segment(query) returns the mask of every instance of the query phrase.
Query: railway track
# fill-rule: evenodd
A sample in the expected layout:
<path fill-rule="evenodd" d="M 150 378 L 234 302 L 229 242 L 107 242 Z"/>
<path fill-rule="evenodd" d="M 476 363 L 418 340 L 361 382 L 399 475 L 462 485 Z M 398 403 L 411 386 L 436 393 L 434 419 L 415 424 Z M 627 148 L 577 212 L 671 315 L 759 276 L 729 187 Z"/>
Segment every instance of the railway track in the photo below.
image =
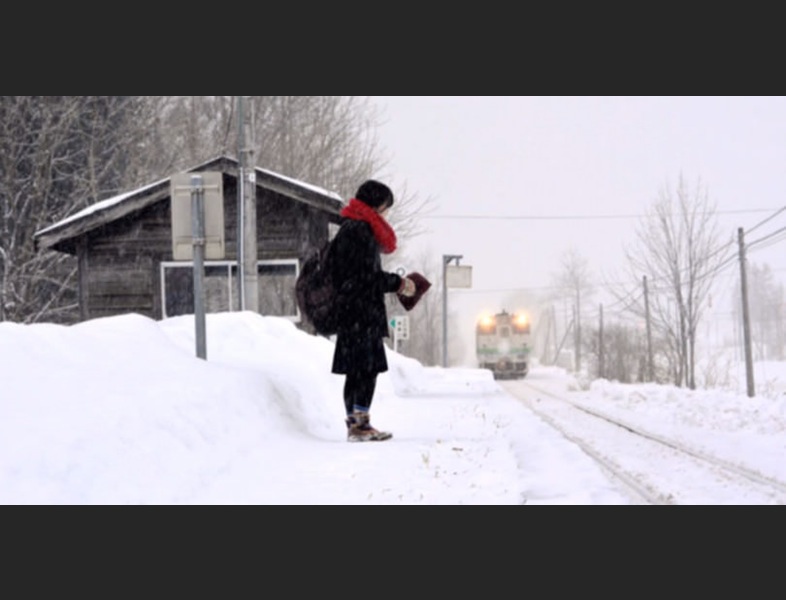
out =
<path fill-rule="evenodd" d="M 580 405 L 563 394 L 558 394 L 526 381 L 500 383 L 508 393 L 520 401 L 548 424 L 581 448 L 583 452 L 592 458 L 618 487 L 635 504 L 652 505 L 781 505 L 786 504 L 786 483 L 767 476 L 753 469 L 690 446 L 683 442 L 656 434 L 643 427 Z"/>

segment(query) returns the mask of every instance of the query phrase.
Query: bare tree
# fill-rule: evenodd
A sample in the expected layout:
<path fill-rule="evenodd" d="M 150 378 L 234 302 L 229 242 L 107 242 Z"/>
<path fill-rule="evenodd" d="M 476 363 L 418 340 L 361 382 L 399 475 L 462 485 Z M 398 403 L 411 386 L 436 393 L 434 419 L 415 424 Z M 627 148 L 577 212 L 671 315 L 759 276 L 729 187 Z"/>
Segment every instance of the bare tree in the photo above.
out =
<path fill-rule="evenodd" d="M 575 351 L 575 371 L 581 371 L 582 325 L 582 315 L 584 302 L 590 301 L 595 292 L 591 282 L 592 280 L 588 261 L 581 256 L 577 249 L 573 246 L 562 256 L 562 270 L 555 275 L 553 287 L 555 291 L 554 299 L 567 300 L 573 303 L 574 311 L 571 318 L 575 335 L 574 345 Z"/>
<path fill-rule="evenodd" d="M 784 354 L 784 289 L 783 285 L 776 282 L 771 268 L 767 265 L 759 265 L 751 263 L 748 272 L 748 290 L 750 305 L 750 316 L 753 333 L 753 349 L 758 360 L 783 360 Z M 742 319 L 740 302 L 735 302 L 733 306 L 733 312 L 738 323 Z"/>
<path fill-rule="evenodd" d="M 642 332 L 632 327 L 619 324 L 610 324 L 604 327 L 603 338 L 603 351 L 605 358 L 604 378 L 613 381 L 624 383 L 632 383 L 642 379 L 642 374 L 647 371 L 643 367 L 646 362 L 646 343 Z M 600 349 L 600 336 L 598 330 L 593 330 L 587 337 L 585 347 L 590 363 L 589 368 L 599 373 Z"/>
<path fill-rule="evenodd" d="M 696 388 L 696 339 L 699 325 L 707 305 L 712 285 L 721 267 L 728 258 L 734 246 L 733 239 L 724 243 L 718 232 L 716 210 L 700 181 L 692 193 L 681 174 L 675 190 L 664 187 L 648 215 L 639 225 L 637 231 L 638 246 L 625 252 L 632 281 L 640 282 L 642 275 L 649 276 L 653 284 L 650 296 L 650 314 L 653 330 L 669 344 L 667 361 L 671 366 L 671 375 L 674 385 Z M 627 303 L 631 311 L 641 318 L 646 318 L 643 299 Z"/>
<path fill-rule="evenodd" d="M 71 258 L 54 252 L 35 253 L 34 233 L 99 201 L 221 155 L 238 154 L 238 96 L 125 96 L 4 96 L 0 98 L 0 302 L 0 321 L 75 320 L 75 266 Z M 385 166 L 376 136 L 379 117 L 368 97 L 250 97 L 245 97 L 255 120 L 253 147 L 257 166 L 337 192 L 348 199 L 362 180 L 380 176 Z M 402 190 L 393 219 L 403 244 L 420 230 L 417 216 L 428 203 Z"/>
<path fill-rule="evenodd" d="M 111 96 L 1 96 L 0 105 L 0 320 L 34 322 L 46 317 L 52 320 L 68 320 L 75 306 L 73 278 L 76 266 L 67 257 L 54 253 L 38 253 L 34 246 L 34 234 L 39 230 L 99 200 L 116 193 L 135 175 L 132 171 L 134 150 L 142 138 L 138 133 L 144 106 L 137 97 Z"/>
<path fill-rule="evenodd" d="M 385 179 L 384 174 L 387 164 L 377 134 L 382 116 L 369 97 L 356 96 L 290 97 L 260 97 L 250 97 L 254 108 L 257 164 L 290 177 L 311 183 L 336 192 L 346 199 L 350 198 L 364 180 L 372 178 Z M 420 217 L 431 204 L 431 199 L 410 193 L 406 187 L 396 190 L 397 202 L 390 218 L 402 242 L 402 249 L 406 242 L 423 233 Z"/>
<path fill-rule="evenodd" d="M 387 163 L 377 135 L 382 116 L 369 97 L 355 96 L 245 96 L 243 106 L 253 122 L 254 140 L 250 141 L 256 166 L 336 192 L 344 199 L 349 199 L 365 179 L 383 178 Z M 240 156 L 238 140 L 240 111 L 238 96 L 172 97 L 149 97 L 160 99 L 160 130 L 165 131 L 171 148 L 176 148 L 180 159 L 174 166 L 166 159 L 161 161 L 169 170 L 183 168 L 208 160 L 219 154 Z M 431 200 L 409 192 L 406 188 L 395 191 L 398 201 L 391 219 L 402 241 L 410 240 L 424 232 L 419 216 L 431 205 Z"/>

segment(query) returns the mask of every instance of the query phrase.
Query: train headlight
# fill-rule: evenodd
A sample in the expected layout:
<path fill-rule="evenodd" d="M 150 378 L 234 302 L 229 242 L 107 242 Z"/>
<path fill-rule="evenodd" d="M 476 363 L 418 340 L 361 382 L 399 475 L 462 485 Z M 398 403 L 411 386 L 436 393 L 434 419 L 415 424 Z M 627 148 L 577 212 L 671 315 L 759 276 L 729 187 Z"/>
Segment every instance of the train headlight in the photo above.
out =
<path fill-rule="evenodd" d="M 530 334 L 530 320 L 528 314 L 520 313 L 514 317 L 513 323 L 514 331 L 520 334 Z"/>
<path fill-rule="evenodd" d="M 494 316 L 488 315 L 484 315 L 479 319 L 478 326 L 481 331 L 490 333 L 493 332 L 496 326 L 496 321 Z"/>

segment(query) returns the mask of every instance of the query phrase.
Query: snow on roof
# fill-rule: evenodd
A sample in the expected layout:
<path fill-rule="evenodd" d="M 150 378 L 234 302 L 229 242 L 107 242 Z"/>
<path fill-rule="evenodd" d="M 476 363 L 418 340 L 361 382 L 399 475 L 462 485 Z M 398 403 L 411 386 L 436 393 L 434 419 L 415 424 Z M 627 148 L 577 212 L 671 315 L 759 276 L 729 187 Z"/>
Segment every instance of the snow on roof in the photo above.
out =
<path fill-rule="evenodd" d="M 128 199 L 169 182 L 171 178 L 167 178 L 154 183 L 129 192 L 100 201 L 75 214 L 68 217 L 42 230 L 38 231 L 35 235 L 40 236 L 61 228 L 66 225 L 73 222 L 78 221 L 91 215 L 108 209 L 122 203 Z M 316 186 L 265 169 L 255 168 L 256 171 L 281 180 L 287 181 L 295 185 L 334 199 L 343 203 L 343 199 L 337 194 Z"/>
<path fill-rule="evenodd" d="M 258 168 L 255 170 L 259 173 L 264 173 L 279 179 L 287 181 L 293 184 L 313 191 L 322 195 L 330 197 L 343 203 L 344 201 L 342 197 L 335 192 L 331 192 L 323 188 L 306 183 L 268 170 Z"/>
<path fill-rule="evenodd" d="M 117 205 L 132 197 L 161 185 L 169 181 L 168 178 L 132 191 L 100 201 L 73 215 L 52 225 L 45 229 L 39 231 L 36 236 L 42 235 L 71 223 L 82 219 L 90 215 L 107 209 Z"/>

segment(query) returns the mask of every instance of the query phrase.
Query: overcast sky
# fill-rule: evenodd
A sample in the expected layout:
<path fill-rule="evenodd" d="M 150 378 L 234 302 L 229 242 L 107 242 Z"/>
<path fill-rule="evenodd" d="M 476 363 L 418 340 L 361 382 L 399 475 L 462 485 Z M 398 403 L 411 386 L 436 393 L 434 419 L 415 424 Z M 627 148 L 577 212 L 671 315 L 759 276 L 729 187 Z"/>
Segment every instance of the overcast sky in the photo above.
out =
<path fill-rule="evenodd" d="M 786 97 L 556 96 L 372 96 L 381 113 L 380 144 L 389 157 L 387 176 L 396 187 L 432 200 L 433 215 L 425 221 L 430 233 L 416 243 L 438 261 L 442 255 L 464 255 L 464 264 L 473 266 L 473 291 L 459 294 L 477 298 L 476 304 L 504 302 L 504 290 L 549 288 L 566 252 L 574 247 L 599 279 L 611 280 L 623 269 L 623 247 L 635 243 L 635 230 L 665 186 L 673 190 L 681 173 L 694 191 L 700 183 L 720 212 L 719 224 L 722 234 L 732 240 L 739 228 L 751 229 L 786 205 Z M 770 264 L 780 278 L 786 277 L 786 241 L 751 254 L 750 261 Z M 786 226 L 786 211 L 755 233 L 764 235 Z"/>

